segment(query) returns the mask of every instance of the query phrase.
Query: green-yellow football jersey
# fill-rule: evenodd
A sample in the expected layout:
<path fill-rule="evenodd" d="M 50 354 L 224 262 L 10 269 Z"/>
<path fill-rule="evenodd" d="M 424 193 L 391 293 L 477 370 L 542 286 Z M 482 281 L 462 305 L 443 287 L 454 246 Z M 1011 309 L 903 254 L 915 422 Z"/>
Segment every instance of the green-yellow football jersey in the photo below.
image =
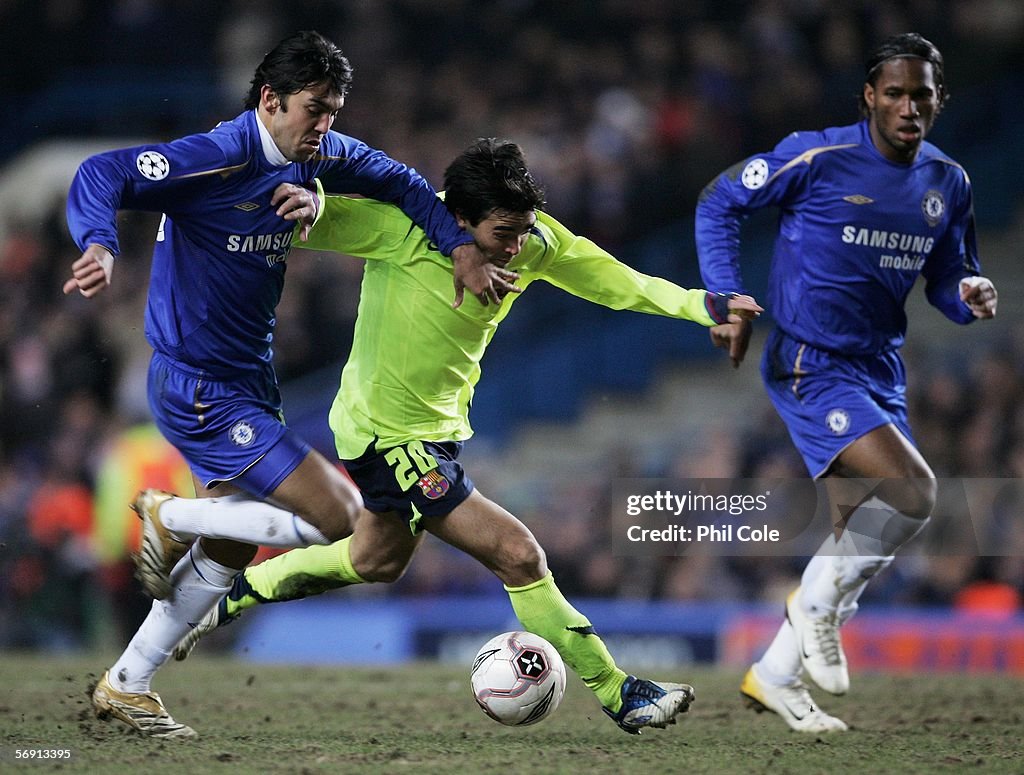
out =
<path fill-rule="evenodd" d="M 451 259 L 442 255 L 398 207 L 373 200 L 333 196 L 323 198 L 322 212 L 306 243 L 294 239 L 292 247 L 341 253 L 366 259 L 351 351 L 329 417 L 340 459 L 355 459 L 374 441 L 378 449 L 387 449 L 413 440 L 462 441 L 473 435 L 467 412 L 481 371 L 480 361 L 496 329 L 521 294 L 508 294 L 500 305 L 483 305 L 468 292 L 462 306 L 453 310 L 453 271 Z M 705 307 L 705 290 L 687 290 L 663 279 L 645 275 L 620 262 L 590 240 L 575 235 L 548 214 L 537 211 L 537 221 L 521 251 L 507 267 L 520 275 L 517 285 L 525 292 L 534 280 L 544 280 L 575 295 L 605 306 L 690 320 L 709 327 L 715 324 Z"/>

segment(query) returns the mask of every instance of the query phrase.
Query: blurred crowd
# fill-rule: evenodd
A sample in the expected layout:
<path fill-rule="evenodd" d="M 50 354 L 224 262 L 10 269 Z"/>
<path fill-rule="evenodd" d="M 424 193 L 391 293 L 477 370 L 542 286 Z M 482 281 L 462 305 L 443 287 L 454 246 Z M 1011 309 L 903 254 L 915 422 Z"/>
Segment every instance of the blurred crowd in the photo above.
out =
<path fill-rule="evenodd" d="M 612 247 L 690 212 L 701 187 L 718 172 L 752 152 L 774 145 L 789 132 L 852 121 L 867 51 L 888 34 L 914 28 L 947 53 L 947 88 L 964 107 L 941 120 L 932 134 L 959 156 L 1015 122 L 1022 109 L 1000 85 L 1008 76 L 1024 69 L 1024 6 L 1014 0 L 696 0 L 668 0 L 308 0 L 300 3 L 242 0 L 213 3 L 194 0 L 2 0 L 0 26 L 5 32 L 5 61 L 0 83 L 28 112 L 32 140 L 48 134 L 110 135 L 112 116 L 136 136 L 171 137 L 202 130 L 238 113 L 256 63 L 284 33 L 314 27 L 338 42 L 354 64 L 356 81 L 336 126 L 416 166 L 436 185 L 448 160 L 480 135 L 508 136 L 522 144 L 538 177 L 546 183 L 552 208 L 565 223 Z M 189 99 L 184 104 L 171 92 L 175 84 Z M 152 79 L 150 98 L 138 81 Z"/>
<path fill-rule="evenodd" d="M 238 112 L 254 66 L 275 41 L 298 28 L 317 28 L 340 43 L 356 69 L 355 85 L 336 126 L 409 163 L 438 185 L 446 162 L 478 135 L 497 135 L 519 141 L 548 192 L 549 208 L 561 221 L 615 252 L 656 229 L 689 217 L 701 187 L 723 168 L 793 131 L 853 121 L 866 50 L 888 33 L 914 29 L 935 41 L 947 55 L 947 81 L 954 98 L 935 130 L 935 140 L 957 158 L 991 137 L 979 115 L 956 105 L 1024 70 L 1024 6 L 1010 0 L 912 0 L 882 4 L 860 0 L 700 0 L 681 4 L 667 0 L 396 0 L 284 3 L 255 0 L 210 3 L 151 0 L 0 0 L 7 58 L 0 82 L 21 103 L 70 79 L 85 93 L 98 65 L 128 77 L 151 72 L 206 74 L 217 95 L 195 112 L 165 112 L 158 98 L 132 115 L 131 135 L 166 139 L 201 130 Z M 78 252 L 66 232 L 61 201 L 35 219 L 5 223 L 0 264 L 0 647 L 74 648 L 123 642 L 149 605 L 130 575 L 137 528 L 126 506 L 137 486 L 189 487 L 181 461 L 149 426 L 144 384 L 149 352 L 141 332 L 155 215 L 122 216 L 122 249 L 111 288 L 95 300 L 60 296 L 61 283 Z M 803 561 L 700 558 L 653 563 L 641 573 L 609 550 L 611 477 L 805 475 L 768 403 L 763 414 L 732 433 L 708 434 L 704 450 L 676 449 L 654 470 L 637 471 L 627 454 L 593 476 L 567 481 L 488 482 L 488 491 L 514 509 L 539 534 L 565 593 L 695 600 L 778 600 Z M 1024 336 L 1003 330 L 986 352 L 908 351 L 914 427 L 923 451 L 939 476 L 1024 477 Z M 291 258 L 275 341 L 277 370 L 284 383 L 340 364 L 348 350 L 361 270 L 359 263 L 311 254 Z M 868 595 L 900 602 L 952 604 L 969 584 L 1000 584 L 1018 604 L 1024 573 L 1019 554 L 1008 558 L 949 558 L 895 567 Z M 493 579 L 474 564 L 428 542 L 409 574 L 387 594 L 493 591 Z M 84 109 L 70 124 L 34 126 L 33 134 L 109 135 L 106 117 Z"/>

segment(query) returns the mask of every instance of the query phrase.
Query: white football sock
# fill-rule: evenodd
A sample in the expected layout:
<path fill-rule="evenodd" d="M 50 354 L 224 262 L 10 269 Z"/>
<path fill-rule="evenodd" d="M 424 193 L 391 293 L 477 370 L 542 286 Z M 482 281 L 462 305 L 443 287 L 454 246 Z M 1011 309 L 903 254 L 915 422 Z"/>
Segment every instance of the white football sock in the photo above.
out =
<path fill-rule="evenodd" d="M 179 640 L 231 589 L 235 575 L 241 571 L 220 564 L 210 559 L 197 541 L 172 570 L 171 579 L 174 590 L 173 597 L 162 601 L 154 601 L 150 612 L 121 656 L 109 671 L 109 680 L 115 690 L 132 693 L 149 692 L 151 680 L 157 669 L 166 662 Z"/>
<path fill-rule="evenodd" d="M 332 542 L 318 530 L 298 515 L 243 493 L 236 493 L 228 496 L 209 498 L 172 498 L 160 505 L 159 516 L 164 526 L 179 538 L 188 539 L 197 535 L 212 538 L 233 539 L 242 542 L 280 548 L 302 547 L 313 544 L 326 545 Z"/>
<path fill-rule="evenodd" d="M 800 675 L 802 671 L 801 659 L 795 634 L 788 621 L 784 621 L 772 642 L 756 665 L 758 677 L 766 683 L 773 686 L 786 686 L 792 684 Z"/>
<path fill-rule="evenodd" d="M 838 543 L 831 534 L 809 561 L 803 573 L 797 603 L 810 615 L 819 615 L 838 612 L 840 623 L 847 621 L 858 609 L 857 601 L 865 589 L 869 580 L 894 561 L 893 553 L 921 531 L 927 521 L 912 518 L 897 512 L 878 498 L 870 498 L 852 513 Z M 788 622 L 783 622 L 777 634 L 757 665 L 759 677 L 767 683 L 778 686 L 787 685 L 800 676 L 802 667 L 795 634 Z"/>
<path fill-rule="evenodd" d="M 857 601 L 871 578 L 893 562 L 893 553 L 908 542 L 923 529 L 927 521 L 909 517 L 893 509 L 874 496 L 861 504 L 850 516 L 838 542 L 830 535 L 809 562 L 802 576 L 799 603 L 811 615 L 839 611 L 841 620 L 846 621 L 857 609 Z"/>

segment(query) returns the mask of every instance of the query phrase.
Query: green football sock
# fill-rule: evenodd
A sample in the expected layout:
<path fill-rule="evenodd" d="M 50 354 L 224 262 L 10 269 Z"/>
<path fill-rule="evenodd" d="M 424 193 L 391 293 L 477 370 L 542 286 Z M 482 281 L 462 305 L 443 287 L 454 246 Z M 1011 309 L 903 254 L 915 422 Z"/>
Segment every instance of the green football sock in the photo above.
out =
<path fill-rule="evenodd" d="M 350 554 L 351 536 L 329 545 L 317 545 L 291 550 L 245 569 L 228 596 L 227 612 L 230 616 L 261 603 L 288 601 L 320 594 L 328 590 L 365 582 L 354 569 Z"/>
<path fill-rule="evenodd" d="M 586 685 L 595 693 L 602 705 L 616 713 L 621 707 L 621 688 L 627 675 L 618 668 L 603 642 L 593 629 L 591 623 L 566 600 L 555 584 L 552 576 L 549 572 L 544 578 L 523 587 L 505 587 L 517 616 L 525 629 L 544 638 L 554 645 L 566 664 L 577 673 Z"/>

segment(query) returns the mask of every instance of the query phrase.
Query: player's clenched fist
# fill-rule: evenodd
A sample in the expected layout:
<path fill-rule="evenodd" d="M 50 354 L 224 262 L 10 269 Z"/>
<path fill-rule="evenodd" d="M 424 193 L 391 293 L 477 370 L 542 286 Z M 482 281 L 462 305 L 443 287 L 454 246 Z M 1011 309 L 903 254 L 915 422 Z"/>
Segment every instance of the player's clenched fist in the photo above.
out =
<path fill-rule="evenodd" d="M 98 293 L 110 284 L 113 270 L 113 255 L 105 248 L 96 244 L 91 244 L 82 255 L 72 265 L 72 277 L 63 284 L 63 294 L 68 294 L 77 289 L 83 296 L 90 298 Z"/>
<path fill-rule="evenodd" d="M 982 319 L 992 319 L 996 314 L 998 295 L 994 286 L 988 278 L 976 276 L 961 279 L 959 290 L 961 299 L 970 309 L 975 318 Z"/>

